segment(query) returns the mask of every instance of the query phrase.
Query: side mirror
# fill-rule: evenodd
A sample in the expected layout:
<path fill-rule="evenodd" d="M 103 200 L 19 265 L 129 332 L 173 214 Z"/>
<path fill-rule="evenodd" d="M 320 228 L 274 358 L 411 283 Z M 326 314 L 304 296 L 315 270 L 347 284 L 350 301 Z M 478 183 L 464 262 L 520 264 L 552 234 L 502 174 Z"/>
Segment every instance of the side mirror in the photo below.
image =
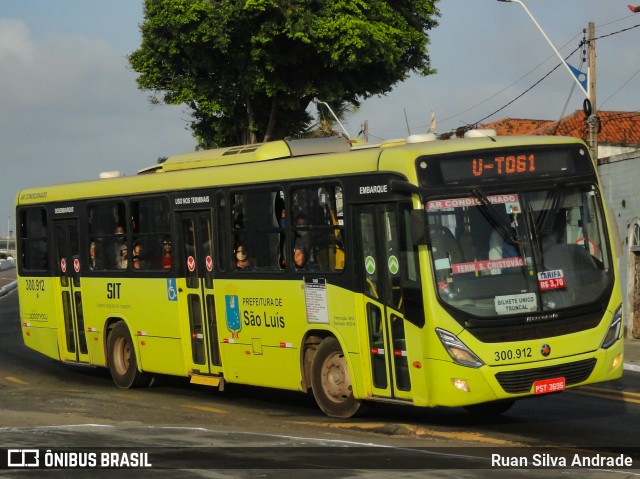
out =
<path fill-rule="evenodd" d="M 427 243 L 428 237 L 428 225 L 427 212 L 423 209 L 415 209 L 410 211 L 410 223 L 412 239 L 415 246 L 429 244 Z"/>

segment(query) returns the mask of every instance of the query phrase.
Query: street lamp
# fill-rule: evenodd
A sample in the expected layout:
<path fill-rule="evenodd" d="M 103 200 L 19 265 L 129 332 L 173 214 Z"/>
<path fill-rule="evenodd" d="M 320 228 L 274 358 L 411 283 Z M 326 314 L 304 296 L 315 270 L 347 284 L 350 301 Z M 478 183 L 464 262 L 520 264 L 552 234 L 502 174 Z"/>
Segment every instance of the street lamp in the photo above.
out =
<path fill-rule="evenodd" d="M 516 3 L 520 4 L 531 19 L 535 25 L 549 44 L 555 53 L 560 59 L 562 63 L 567 69 L 574 80 L 578 85 L 587 98 L 589 100 L 589 94 L 587 90 L 581 82 L 578 77 L 580 75 L 584 75 L 583 73 L 572 67 L 568 64 L 566 62 L 559 52 L 555 47 L 531 13 L 526 6 L 521 0 L 498 0 L 496 1 L 507 3 Z"/>
<path fill-rule="evenodd" d="M 349 133 L 345 128 L 333 111 L 329 105 L 329 104 L 316 98 L 315 98 L 311 101 L 317 105 L 317 104 L 321 104 L 325 106 L 329 111 L 339 125 L 347 139 L 351 138 L 350 137 Z"/>
<path fill-rule="evenodd" d="M 589 147 L 593 161 L 597 163 L 598 155 L 598 140 L 599 120 L 597 116 L 595 92 L 595 42 L 594 35 L 595 27 L 593 23 L 589 23 L 589 39 L 590 50 L 589 73 L 590 78 L 586 78 L 584 74 L 575 68 L 568 64 L 560 54 L 526 6 L 522 0 L 498 0 L 496 1 L 507 3 L 516 3 L 520 4 L 559 58 L 586 97 L 583 108 L 586 116 L 588 117 L 587 122 L 589 130 Z M 584 84 L 578 77 L 585 77 Z M 585 85 L 589 79 L 588 86 L 588 91 Z"/>

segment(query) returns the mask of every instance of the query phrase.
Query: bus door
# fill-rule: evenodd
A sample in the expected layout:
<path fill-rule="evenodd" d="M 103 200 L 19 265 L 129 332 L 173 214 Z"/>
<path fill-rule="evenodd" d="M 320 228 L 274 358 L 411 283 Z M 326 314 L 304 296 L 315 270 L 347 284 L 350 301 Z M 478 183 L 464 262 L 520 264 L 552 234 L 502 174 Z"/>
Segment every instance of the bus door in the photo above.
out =
<path fill-rule="evenodd" d="M 215 312 L 214 284 L 213 279 L 213 234 L 212 211 L 208 209 L 196 211 L 179 212 L 179 239 L 178 245 L 179 263 L 181 270 L 180 276 L 185 280 L 184 290 L 180 288 L 179 300 L 181 311 L 189 317 L 189 331 L 191 348 L 190 355 L 189 367 L 194 373 L 205 374 L 213 374 L 222 372 L 217 329 L 217 320 Z"/>
<path fill-rule="evenodd" d="M 405 336 L 405 332 L 403 296 L 401 286 L 402 268 L 407 268 L 406 254 L 401 254 L 401 230 L 399 218 L 399 205 L 394 202 L 356 207 L 356 215 L 359 235 L 357 263 L 362 270 L 361 275 L 368 335 L 368 344 L 372 381 L 372 388 L 374 396 L 389 398 L 411 399 L 411 392 Z"/>
<path fill-rule="evenodd" d="M 81 279 L 81 267 L 79 251 L 79 228 L 77 219 L 66 219 L 53 221 L 55 240 L 55 272 L 60 281 L 61 300 L 63 311 L 64 325 L 60 351 L 62 361 L 85 363 L 90 363 L 87 344 L 82 302 Z"/>

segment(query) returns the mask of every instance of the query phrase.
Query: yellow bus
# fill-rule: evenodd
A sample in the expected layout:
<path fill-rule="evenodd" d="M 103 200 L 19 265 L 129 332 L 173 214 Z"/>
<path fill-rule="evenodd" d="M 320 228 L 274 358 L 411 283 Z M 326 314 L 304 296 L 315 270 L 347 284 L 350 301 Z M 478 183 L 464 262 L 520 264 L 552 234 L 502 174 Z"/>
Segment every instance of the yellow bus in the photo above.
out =
<path fill-rule="evenodd" d="M 16 200 L 19 294 L 23 340 L 28 347 L 65 363 L 108 368 L 117 387 L 150 386 L 154 375 L 175 375 L 222 389 L 227 382 L 312 393 L 321 410 L 333 417 L 351 417 L 368 400 L 427 407 L 446 406 L 486 413 L 502 413 L 518 399 L 621 377 L 623 368 L 622 313 L 612 240 L 595 168 L 584 142 L 570 137 L 480 137 L 430 141 L 426 135 L 378 144 L 358 144 L 345 139 L 287 140 L 182 154 L 133 175 L 19 191 Z"/>

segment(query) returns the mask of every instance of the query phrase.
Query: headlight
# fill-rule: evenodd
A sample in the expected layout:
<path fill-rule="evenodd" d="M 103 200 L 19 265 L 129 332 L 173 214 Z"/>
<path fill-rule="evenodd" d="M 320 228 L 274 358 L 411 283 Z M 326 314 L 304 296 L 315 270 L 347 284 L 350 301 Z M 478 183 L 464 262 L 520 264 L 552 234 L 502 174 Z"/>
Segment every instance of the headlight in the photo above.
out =
<path fill-rule="evenodd" d="M 617 309 L 613 315 L 611 322 L 601 345 L 602 349 L 607 349 L 617 341 L 620 337 L 621 332 L 622 328 L 622 304 Z"/>
<path fill-rule="evenodd" d="M 478 368 L 485 364 L 466 346 L 466 345 L 453 334 L 443 329 L 436 328 L 435 330 L 438 336 L 448 353 L 455 362 L 461 365 L 469 367 Z"/>

